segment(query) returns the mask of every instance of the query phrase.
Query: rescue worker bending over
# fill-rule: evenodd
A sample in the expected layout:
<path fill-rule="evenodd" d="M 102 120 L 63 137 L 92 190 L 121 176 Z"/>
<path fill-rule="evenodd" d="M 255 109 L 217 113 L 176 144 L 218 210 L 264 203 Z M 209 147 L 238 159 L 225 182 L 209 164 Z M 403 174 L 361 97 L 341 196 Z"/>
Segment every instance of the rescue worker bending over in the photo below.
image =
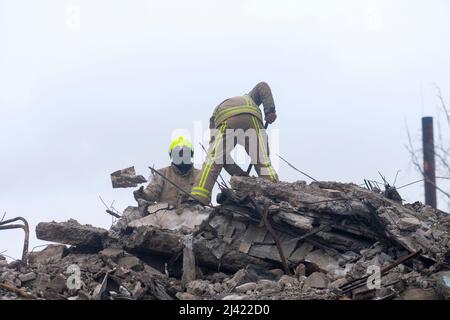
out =
<path fill-rule="evenodd" d="M 265 116 L 264 118 L 267 123 L 273 123 L 277 117 L 275 106 L 271 90 L 268 84 L 264 82 L 260 82 L 246 95 L 230 98 L 224 101 L 216 107 L 210 120 L 210 126 L 212 139 L 210 143 L 206 161 L 203 165 L 200 175 L 196 178 L 194 186 L 191 191 L 191 195 L 200 202 L 204 204 L 209 204 L 211 200 L 211 193 L 218 176 L 223 167 L 228 165 L 234 162 L 230 155 L 231 152 L 237 144 L 243 145 L 245 149 L 255 167 L 258 176 L 277 182 L 278 178 L 277 174 L 273 168 L 269 156 L 268 144 L 266 131 L 264 127 L 262 114 L 259 106 L 263 104 Z"/>

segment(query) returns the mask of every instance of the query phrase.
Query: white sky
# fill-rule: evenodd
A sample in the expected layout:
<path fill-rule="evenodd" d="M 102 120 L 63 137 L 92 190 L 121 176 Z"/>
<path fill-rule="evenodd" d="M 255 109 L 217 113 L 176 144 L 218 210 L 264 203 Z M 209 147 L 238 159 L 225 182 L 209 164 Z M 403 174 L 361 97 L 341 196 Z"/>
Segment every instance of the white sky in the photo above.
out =
<path fill-rule="evenodd" d="M 0 209 L 9 218 L 21 215 L 28 219 L 32 228 L 32 246 L 42 243 L 34 239 L 34 227 L 40 221 L 63 221 L 69 218 L 107 228 L 111 222 L 98 198 L 99 194 L 120 209 L 133 204 L 132 190 L 112 190 L 109 176 L 111 172 L 133 164 L 141 174 L 148 175 L 147 165 L 168 166 L 167 148 L 173 131 L 179 128 L 191 130 L 200 120 L 206 129 L 213 108 L 225 98 L 247 92 L 259 81 L 266 81 L 272 86 L 279 117 L 273 128 L 278 130 L 280 138 L 279 152 L 286 158 L 318 179 L 361 183 L 363 178 L 378 179 L 379 170 L 392 181 L 397 169 L 401 171 L 396 185 L 402 185 L 418 178 L 405 147 L 407 125 L 420 148 L 420 118 L 425 115 L 437 115 L 437 101 L 432 83 L 438 83 L 446 100 L 450 105 L 450 2 L 443 0 L 340 0 L 301 1 L 297 0 L 159 1 L 134 0 L 126 1 L 100 0 L 0 0 Z M 16 230 L 0 232 L 0 251 L 19 258 L 22 244 L 22 233 Z M 409 201 L 423 200 L 423 186 L 419 184 L 402 190 L 402 196 Z M 298 173 L 280 163 L 280 178 L 289 181 L 304 179 Z M 441 200 L 440 207 L 447 210 L 448 204 Z"/>

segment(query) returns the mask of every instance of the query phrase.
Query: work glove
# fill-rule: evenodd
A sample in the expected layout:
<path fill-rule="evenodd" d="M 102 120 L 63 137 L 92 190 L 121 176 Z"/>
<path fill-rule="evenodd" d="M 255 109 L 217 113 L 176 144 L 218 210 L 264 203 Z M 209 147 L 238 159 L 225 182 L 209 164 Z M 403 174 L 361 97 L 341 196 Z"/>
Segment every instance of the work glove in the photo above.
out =
<path fill-rule="evenodd" d="M 136 201 L 138 201 L 138 200 L 143 198 L 144 192 L 144 188 L 142 185 L 139 189 L 134 191 L 133 194 Z"/>
<path fill-rule="evenodd" d="M 266 122 L 270 124 L 272 124 L 277 119 L 277 115 L 276 112 L 271 112 L 267 114 L 266 113 L 265 120 Z"/>

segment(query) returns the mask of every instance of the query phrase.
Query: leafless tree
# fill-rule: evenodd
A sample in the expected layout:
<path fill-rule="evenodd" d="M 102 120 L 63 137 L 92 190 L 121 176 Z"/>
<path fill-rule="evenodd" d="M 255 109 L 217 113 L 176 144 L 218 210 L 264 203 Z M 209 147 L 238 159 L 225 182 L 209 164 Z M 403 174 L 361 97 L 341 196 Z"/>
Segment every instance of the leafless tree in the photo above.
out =
<path fill-rule="evenodd" d="M 438 100 L 438 108 L 437 106 L 438 116 L 436 120 L 437 130 L 437 136 L 435 140 L 435 153 L 436 161 L 437 179 L 445 180 L 449 180 L 450 174 L 450 165 L 449 161 L 450 155 L 450 141 L 444 133 L 450 131 L 450 110 L 447 106 L 444 99 L 440 87 L 434 83 L 434 87 L 436 90 L 436 96 Z M 428 179 L 424 175 L 423 165 L 421 161 L 422 148 L 416 147 L 411 136 L 409 129 L 407 128 L 408 143 L 406 147 L 411 157 L 411 160 L 413 165 L 423 178 L 422 182 Z M 448 202 L 450 207 L 450 191 L 447 191 L 436 185 L 436 188 Z"/>

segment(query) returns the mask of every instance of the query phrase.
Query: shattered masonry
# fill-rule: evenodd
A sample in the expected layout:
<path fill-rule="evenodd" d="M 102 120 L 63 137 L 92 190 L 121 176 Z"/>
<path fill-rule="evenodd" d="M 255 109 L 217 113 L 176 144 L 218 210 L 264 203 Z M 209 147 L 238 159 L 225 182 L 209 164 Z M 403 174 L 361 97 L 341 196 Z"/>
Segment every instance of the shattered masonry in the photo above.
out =
<path fill-rule="evenodd" d="M 50 245 L 40 252 L 33 252 L 28 255 L 28 265 L 20 261 L 8 262 L 0 255 L 0 299 L 69 299 L 74 300 L 99 299 L 289 299 L 450 299 L 450 216 L 419 203 L 403 205 L 399 201 L 391 200 L 380 192 L 367 190 L 354 185 L 332 182 L 316 182 L 274 183 L 258 178 L 232 177 L 231 188 L 223 191 L 218 205 L 213 209 L 194 205 L 186 207 L 181 213 L 162 204 L 149 207 L 144 218 L 137 207 L 127 207 L 122 218 L 123 228 L 107 230 L 80 224 L 76 221 L 40 223 L 35 230 L 39 239 L 60 243 Z M 370 270 L 380 270 L 381 286 L 371 287 L 373 274 Z M 79 282 L 74 278 L 79 267 Z M 129 174 L 135 176 L 134 169 Z"/>

